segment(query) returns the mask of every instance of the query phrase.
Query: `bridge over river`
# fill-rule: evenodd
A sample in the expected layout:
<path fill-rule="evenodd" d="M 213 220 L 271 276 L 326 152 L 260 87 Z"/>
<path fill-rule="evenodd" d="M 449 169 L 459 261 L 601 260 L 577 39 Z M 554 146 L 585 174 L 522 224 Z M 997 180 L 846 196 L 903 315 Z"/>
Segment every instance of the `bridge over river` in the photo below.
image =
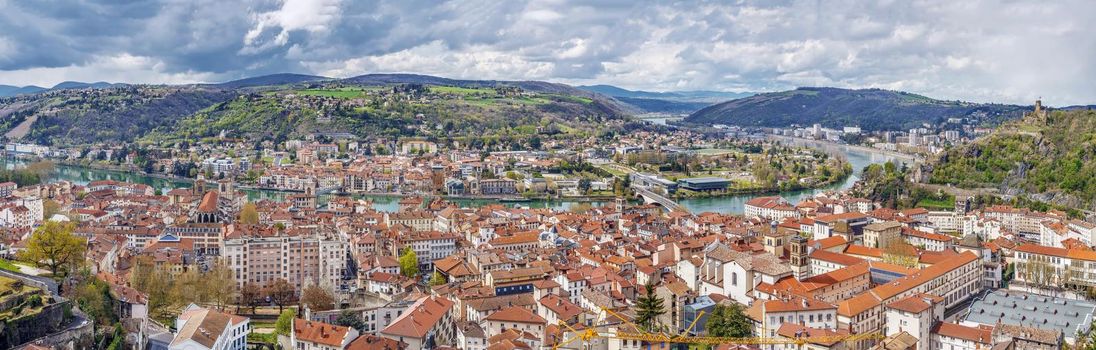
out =
<path fill-rule="evenodd" d="M 632 187 L 638 197 L 643 198 L 644 202 L 649 204 L 654 203 L 661 205 L 664 208 L 670 211 L 679 211 L 688 212 L 688 209 L 673 200 L 642 186 L 634 185 Z"/>

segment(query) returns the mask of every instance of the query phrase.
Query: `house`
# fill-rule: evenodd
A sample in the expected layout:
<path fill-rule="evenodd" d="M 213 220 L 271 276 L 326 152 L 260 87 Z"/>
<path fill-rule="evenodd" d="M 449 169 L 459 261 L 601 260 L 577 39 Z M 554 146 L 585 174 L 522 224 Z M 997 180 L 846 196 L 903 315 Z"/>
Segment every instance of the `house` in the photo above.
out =
<path fill-rule="evenodd" d="M 408 344 L 409 349 L 432 349 L 442 344 L 451 344 L 456 340 L 452 311 L 454 303 L 447 299 L 429 295 L 418 300 L 380 332 L 381 336 Z"/>
<path fill-rule="evenodd" d="M 322 322 L 312 321 L 296 318 L 292 324 L 292 331 L 290 334 L 290 340 L 294 349 L 299 350 L 337 350 L 346 349 L 349 344 L 358 336 L 358 331 L 352 328 L 327 324 Z"/>
<path fill-rule="evenodd" d="M 886 305 L 886 313 L 885 317 L 886 327 L 886 336 L 890 337 L 904 332 L 917 338 L 916 347 L 922 349 L 932 349 L 931 334 L 937 319 L 943 318 L 944 310 L 942 303 L 943 299 L 937 296 L 921 293 L 904 298 Z"/>
<path fill-rule="evenodd" d="M 373 335 L 361 335 L 346 346 L 346 350 L 401 350 L 408 349 L 408 345 L 391 339 Z"/>
<path fill-rule="evenodd" d="M 512 306 L 498 311 L 488 316 L 482 320 L 482 327 L 487 334 L 495 335 L 503 333 L 506 330 L 515 330 L 528 333 L 533 335 L 539 340 L 543 341 L 547 325 L 547 321 L 542 317 L 524 308 L 515 306 Z"/>
<path fill-rule="evenodd" d="M 246 337 L 250 331 L 249 318 L 224 313 L 200 307 L 194 304 L 189 304 L 178 317 L 175 324 L 177 331 L 174 338 L 167 349 L 172 350 L 244 350 L 246 346 Z"/>
<path fill-rule="evenodd" d="M 869 224 L 864 227 L 864 233 L 863 237 L 865 246 L 873 248 L 883 248 L 888 247 L 889 243 L 899 238 L 902 225 L 896 221 L 885 221 Z"/>
<path fill-rule="evenodd" d="M 791 268 L 771 253 L 752 254 L 736 251 L 721 243 L 713 243 L 706 247 L 704 253 L 705 257 L 701 270 L 701 277 L 700 294 L 723 294 L 742 304 L 748 304 L 752 301 L 754 288 L 761 283 L 775 284 L 779 279 L 792 275 Z"/>

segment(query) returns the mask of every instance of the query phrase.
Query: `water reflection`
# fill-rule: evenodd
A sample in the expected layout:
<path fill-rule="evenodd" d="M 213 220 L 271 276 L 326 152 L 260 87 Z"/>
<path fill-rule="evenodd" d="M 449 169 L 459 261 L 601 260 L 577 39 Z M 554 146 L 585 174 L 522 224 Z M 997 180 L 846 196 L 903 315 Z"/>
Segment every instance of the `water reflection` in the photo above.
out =
<path fill-rule="evenodd" d="M 100 180 L 110 180 L 146 184 L 164 193 L 176 188 L 187 188 L 192 186 L 192 182 L 185 180 L 146 175 L 138 172 L 127 172 L 86 168 L 86 167 L 58 164 L 47 180 L 52 181 L 66 180 L 81 185 Z M 792 142 L 829 151 L 836 155 L 846 157 L 853 167 L 854 174 L 842 182 L 818 189 L 791 191 L 775 193 L 794 203 L 828 190 L 836 190 L 849 188 L 857 181 L 863 168 L 870 164 L 906 160 L 879 152 L 870 151 L 838 145 L 801 140 Z M 685 199 L 679 202 L 693 213 L 710 212 L 741 214 L 745 202 L 752 198 L 774 194 L 749 194 L 711 198 Z M 595 206 L 606 205 L 607 201 L 549 200 L 537 200 L 526 202 L 503 202 L 487 199 L 461 199 L 448 199 L 461 206 L 477 207 L 489 204 L 501 204 L 512 207 L 548 208 L 558 210 L 567 210 L 579 203 L 588 203 Z M 392 212 L 397 210 L 399 197 L 379 195 L 363 195 L 354 197 L 372 200 L 377 210 Z M 263 199 L 282 200 L 288 193 L 275 191 L 247 189 L 243 190 L 252 201 Z M 9 169 L 24 164 L 21 160 L 7 160 L 3 165 Z M 319 203 L 325 203 L 331 195 L 321 195 Z"/>

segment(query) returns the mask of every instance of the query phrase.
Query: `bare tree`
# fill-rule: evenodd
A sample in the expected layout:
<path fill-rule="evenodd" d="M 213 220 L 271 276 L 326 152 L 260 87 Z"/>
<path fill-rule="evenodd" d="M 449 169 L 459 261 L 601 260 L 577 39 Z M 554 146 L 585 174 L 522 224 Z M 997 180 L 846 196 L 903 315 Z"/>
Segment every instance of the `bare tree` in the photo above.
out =
<path fill-rule="evenodd" d="M 240 289 L 238 305 L 246 306 L 251 308 L 251 312 L 254 313 L 258 300 L 263 297 L 263 290 L 256 284 L 246 281 Z"/>
<path fill-rule="evenodd" d="M 284 279 L 278 279 L 268 283 L 264 288 L 264 292 L 279 308 L 279 312 L 283 311 L 284 307 L 290 304 L 294 300 L 295 292 L 293 286 L 289 284 L 289 282 Z"/>

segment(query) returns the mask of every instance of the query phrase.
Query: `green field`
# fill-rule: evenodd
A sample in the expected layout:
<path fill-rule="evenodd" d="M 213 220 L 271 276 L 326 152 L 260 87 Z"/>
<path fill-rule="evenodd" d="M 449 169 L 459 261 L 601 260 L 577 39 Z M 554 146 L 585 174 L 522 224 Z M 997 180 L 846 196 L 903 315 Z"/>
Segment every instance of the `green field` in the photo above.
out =
<path fill-rule="evenodd" d="M 297 93 L 303 95 L 342 98 L 354 98 L 364 96 L 364 90 L 360 89 L 342 88 L 340 89 L 318 89 L 298 90 Z"/>
<path fill-rule="evenodd" d="M 466 95 L 481 93 L 491 94 L 495 94 L 497 92 L 493 89 L 489 88 L 470 88 L 450 86 L 430 86 L 430 90 L 436 93 L 444 93 Z"/>
<path fill-rule="evenodd" d="M 0 269 L 15 272 L 19 272 L 21 271 L 18 266 L 15 265 L 15 264 L 8 260 L 2 259 L 0 259 Z"/>
<path fill-rule="evenodd" d="M 576 96 L 562 95 L 552 95 L 562 101 L 576 103 L 585 104 L 589 104 L 593 103 L 593 99 L 585 97 Z"/>
<path fill-rule="evenodd" d="M 953 209 L 955 205 L 953 196 L 952 198 L 944 200 L 929 198 L 921 199 L 917 204 L 918 207 L 923 207 L 929 209 Z"/>

